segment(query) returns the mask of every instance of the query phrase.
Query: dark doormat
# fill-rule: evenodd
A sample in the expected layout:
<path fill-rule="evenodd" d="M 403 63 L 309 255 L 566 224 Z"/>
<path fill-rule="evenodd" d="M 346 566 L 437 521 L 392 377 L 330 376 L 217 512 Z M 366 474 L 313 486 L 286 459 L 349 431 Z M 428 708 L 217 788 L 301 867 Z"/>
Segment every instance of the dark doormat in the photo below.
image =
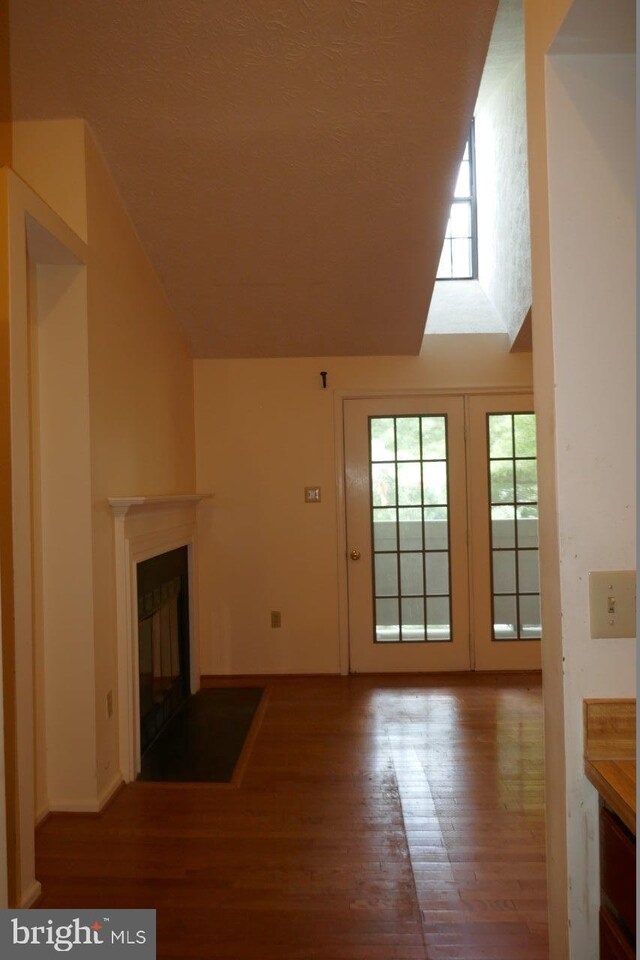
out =
<path fill-rule="evenodd" d="M 263 693 L 263 688 L 230 688 L 202 689 L 188 699 L 144 754 L 138 779 L 146 781 L 201 782 L 224 783 L 230 782 Z"/>

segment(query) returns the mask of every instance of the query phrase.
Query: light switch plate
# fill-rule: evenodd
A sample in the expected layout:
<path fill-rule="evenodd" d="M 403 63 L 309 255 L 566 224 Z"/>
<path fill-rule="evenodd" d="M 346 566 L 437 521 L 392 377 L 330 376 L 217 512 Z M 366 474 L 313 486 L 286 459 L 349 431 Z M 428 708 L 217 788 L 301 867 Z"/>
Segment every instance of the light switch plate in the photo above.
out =
<path fill-rule="evenodd" d="M 618 570 L 590 572 L 589 577 L 590 626 L 591 638 L 627 638 L 636 636 L 636 570 Z"/>
<path fill-rule="evenodd" d="M 321 503 L 321 488 L 318 486 L 313 487 L 309 486 L 304 487 L 305 495 L 305 503 Z"/>

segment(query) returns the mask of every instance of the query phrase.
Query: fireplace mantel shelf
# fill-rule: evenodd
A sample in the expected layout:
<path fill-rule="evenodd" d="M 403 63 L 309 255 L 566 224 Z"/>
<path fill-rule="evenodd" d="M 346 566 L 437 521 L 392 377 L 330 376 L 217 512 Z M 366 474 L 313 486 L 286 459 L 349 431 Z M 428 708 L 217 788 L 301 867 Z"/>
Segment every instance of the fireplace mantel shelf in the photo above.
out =
<path fill-rule="evenodd" d="M 130 509 L 134 507 L 137 511 L 146 509 L 165 508 L 175 506 L 191 504 L 195 505 L 203 500 L 212 498 L 214 494 L 208 493 L 206 494 L 189 494 L 116 497 L 108 497 L 108 502 L 114 513 L 119 516 L 125 516 Z"/>

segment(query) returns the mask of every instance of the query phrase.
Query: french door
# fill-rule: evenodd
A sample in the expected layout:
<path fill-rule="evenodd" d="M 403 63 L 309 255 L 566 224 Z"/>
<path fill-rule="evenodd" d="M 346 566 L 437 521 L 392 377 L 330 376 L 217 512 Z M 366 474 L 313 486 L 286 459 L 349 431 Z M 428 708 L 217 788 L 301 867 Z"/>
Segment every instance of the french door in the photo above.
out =
<path fill-rule="evenodd" d="M 351 671 L 358 672 L 465 670 L 470 668 L 467 554 L 467 509 L 463 397 L 345 400 L 346 497 Z"/>
<path fill-rule="evenodd" d="M 467 398 L 468 418 L 467 458 L 469 474 L 470 535 L 469 540 L 473 614 L 471 632 L 472 654 L 477 670 L 538 669 L 541 664 L 541 626 L 538 551 L 538 505 L 535 417 L 531 395 L 475 395 Z"/>
<path fill-rule="evenodd" d="M 396 672 L 536 668 L 540 662 L 540 625 L 537 577 L 537 502 L 535 468 L 535 423 L 530 396 L 424 396 L 344 401 L 347 555 L 349 603 L 349 651 L 351 672 Z"/>

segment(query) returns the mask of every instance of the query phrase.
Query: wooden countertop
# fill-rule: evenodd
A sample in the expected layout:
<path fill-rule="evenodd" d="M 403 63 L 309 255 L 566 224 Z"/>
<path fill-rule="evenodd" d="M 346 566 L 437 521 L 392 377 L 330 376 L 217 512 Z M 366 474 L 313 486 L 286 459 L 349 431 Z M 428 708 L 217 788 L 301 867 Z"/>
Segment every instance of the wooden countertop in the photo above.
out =
<path fill-rule="evenodd" d="M 585 760 L 585 775 L 596 788 L 606 803 L 620 818 L 629 829 L 636 835 L 636 761 L 626 760 L 615 760 L 593 761 Z"/>
<path fill-rule="evenodd" d="M 584 700 L 585 762 L 585 774 L 607 804 L 631 831 L 636 835 L 636 765 L 635 742 L 636 700 Z"/>

